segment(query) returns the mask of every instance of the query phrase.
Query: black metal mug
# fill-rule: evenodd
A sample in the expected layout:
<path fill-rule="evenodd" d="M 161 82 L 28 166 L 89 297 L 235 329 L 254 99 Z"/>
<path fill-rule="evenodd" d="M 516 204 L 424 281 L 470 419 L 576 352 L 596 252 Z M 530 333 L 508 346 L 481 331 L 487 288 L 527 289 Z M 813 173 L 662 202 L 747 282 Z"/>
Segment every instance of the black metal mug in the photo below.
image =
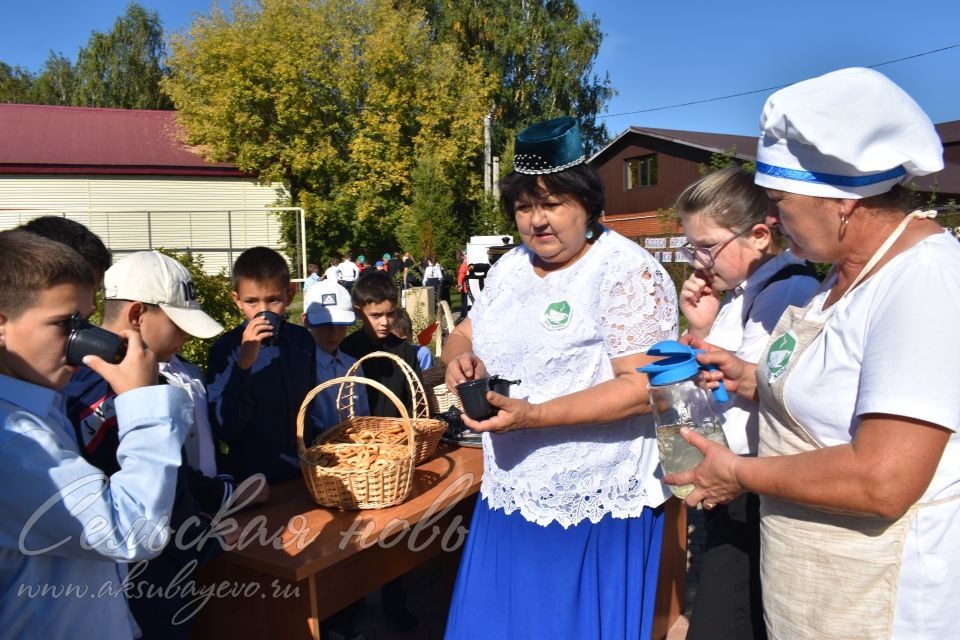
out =
<path fill-rule="evenodd" d="M 71 331 L 67 341 L 66 352 L 66 359 L 69 365 L 80 366 L 85 355 L 95 355 L 110 363 L 116 364 L 122 361 L 126 354 L 127 348 L 127 341 L 122 337 L 114 333 L 90 323 L 80 318 L 79 314 L 75 314 L 71 319 Z"/>
<path fill-rule="evenodd" d="M 496 376 L 492 376 L 469 381 L 460 384 L 456 387 L 466 415 L 475 420 L 480 421 L 488 419 L 496 415 L 499 410 L 488 403 L 486 396 L 487 391 L 492 391 L 509 397 L 509 386 L 513 384 L 519 384 L 520 380 L 512 381 Z"/>

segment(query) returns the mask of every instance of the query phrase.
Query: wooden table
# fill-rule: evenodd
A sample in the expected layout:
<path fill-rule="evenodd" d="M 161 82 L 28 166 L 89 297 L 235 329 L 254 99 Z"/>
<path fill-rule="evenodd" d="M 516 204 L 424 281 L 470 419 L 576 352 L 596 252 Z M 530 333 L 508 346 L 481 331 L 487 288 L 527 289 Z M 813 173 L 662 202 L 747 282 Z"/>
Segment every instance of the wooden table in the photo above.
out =
<path fill-rule="evenodd" d="M 382 510 L 340 511 L 320 507 L 313 502 L 300 478 L 274 487 L 269 502 L 261 508 L 245 511 L 235 516 L 240 526 L 248 531 L 245 547 L 230 551 L 198 571 L 198 584 L 219 589 L 200 609 L 190 635 L 195 638 L 234 637 L 320 638 L 320 621 L 373 590 L 445 551 L 455 551 L 462 546 L 482 476 L 482 452 L 478 449 L 441 446 L 439 454 L 416 470 L 412 497 L 400 505 Z M 653 638 L 663 638 L 681 611 L 686 557 L 685 511 L 674 498 L 666 504 L 663 548 Z M 252 536 L 260 531 L 260 541 Z"/>
<path fill-rule="evenodd" d="M 407 572 L 441 552 L 457 550 L 462 546 L 482 477 L 482 452 L 478 449 L 442 446 L 437 456 L 416 468 L 412 497 L 401 505 L 379 510 L 343 511 L 320 507 L 313 502 L 300 478 L 274 487 L 267 505 L 236 514 L 241 529 L 247 528 L 249 545 L 230 551 L 198 571 L 198 583 L 224 590 L 209 599 L 198 615 L 191 633 L 194 638 L 240 637 L 320 638 L 320 621 L 378 587 Z M 258 531 L 270 541 L 268 545 L 254 539 L 253 534 Z"/>

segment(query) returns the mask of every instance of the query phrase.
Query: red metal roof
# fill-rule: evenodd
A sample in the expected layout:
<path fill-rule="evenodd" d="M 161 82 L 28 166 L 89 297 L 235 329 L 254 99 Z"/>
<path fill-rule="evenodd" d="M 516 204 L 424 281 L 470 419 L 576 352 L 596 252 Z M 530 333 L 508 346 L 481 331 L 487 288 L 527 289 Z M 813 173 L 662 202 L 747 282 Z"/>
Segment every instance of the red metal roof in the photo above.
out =
<path fill-rule="evenodd" d="M 631 126 L 613 139 L 590 159 L 591 163 L 599 157 L 618 140 L 630 134 L 648 135 L 657 138 L 716 152 L 725 152 L 732 148 L 736 148 L 736 156 L 745 159 L 755 160 L 758 136 L 749 136 L 678 130 L 652 128 Z M 935 127 L 944 145 L 960 142 L 960 120 L 938 123 Z"/>
<path fill-rule="evenodd" d="M 178 140 L 175 112 L 14 104 L 0 104 L 0 173 L 119 174 L 244 176 L 232 163 L 209 163 L 197 152 Z"/>
<path fill-rule="evenodd" d="M 633 238 L 662 235 L 675 235 L 682 234 L 682 227 L 674 220 L 663 222 L 655 211 L 615 214 L 604 214 L 600 221 L 606 226 L 626 237 Z"/>

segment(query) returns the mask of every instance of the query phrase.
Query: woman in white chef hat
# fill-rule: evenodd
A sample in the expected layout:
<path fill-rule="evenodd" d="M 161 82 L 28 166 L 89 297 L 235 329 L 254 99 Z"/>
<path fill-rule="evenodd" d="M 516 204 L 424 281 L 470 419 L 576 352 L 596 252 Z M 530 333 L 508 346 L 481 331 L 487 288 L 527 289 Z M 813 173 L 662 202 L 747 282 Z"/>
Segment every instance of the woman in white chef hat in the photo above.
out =
<path fill-rule="evenodd" d="M 709 509 L 748 490 L 762 495 L 761 579 L 767 628 L 772 638 L 947 638 L 958 634 L 960 582 L 960 342 L 938 329 L 960 316 L 960 244 L 923 212 L 906 213 L 904 180 L 942 170 L 942 146 L 934 127 L 918 105 L 889 79 L 872 70 L 857 68 L 838 71 L 779 90 L 768 99 L 762 115 L 756 178 L 778 207 L 773 216 L 798 258 L 834 264 L 820 291 L 805 308 L 790 308 L 782 316 L 758 365 L 749 365 L 722 350 L 712 350 L 700 360 L 718 364 L 728 386 L 761 403 L 759 458 L 740 457 L 693 434 L 684 436 L 706 454 L 696 469 L 664 478 L 668 483 L 697 485 L 686 501 Z M 721 373 L 703 376 L 714 387 Z"/>

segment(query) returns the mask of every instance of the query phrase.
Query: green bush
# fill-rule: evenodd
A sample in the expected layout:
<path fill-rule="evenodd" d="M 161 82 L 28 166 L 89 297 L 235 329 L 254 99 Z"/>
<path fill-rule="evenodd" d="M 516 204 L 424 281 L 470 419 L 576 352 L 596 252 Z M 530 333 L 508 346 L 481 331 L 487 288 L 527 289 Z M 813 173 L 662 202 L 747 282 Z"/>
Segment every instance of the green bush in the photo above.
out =
<path fill-rule="evenodd" d="M 199 301 L 204 311 L 228 330 L 242 322 L 244 317 L 233 301 L 231 281 L 223 269 L 216 275 L 207 274 L 204 270 L 202 256 L 186 253 L 179 253 L 161 248 L 157 250 L 176 259 L 188 269 L 193 280 Z M 207 366 L 209 349 L 218 337 L 208 340 L 192 338 L 186 342 L 180 353 L 182 357 L 197 365 L 205 372 Z"/>

